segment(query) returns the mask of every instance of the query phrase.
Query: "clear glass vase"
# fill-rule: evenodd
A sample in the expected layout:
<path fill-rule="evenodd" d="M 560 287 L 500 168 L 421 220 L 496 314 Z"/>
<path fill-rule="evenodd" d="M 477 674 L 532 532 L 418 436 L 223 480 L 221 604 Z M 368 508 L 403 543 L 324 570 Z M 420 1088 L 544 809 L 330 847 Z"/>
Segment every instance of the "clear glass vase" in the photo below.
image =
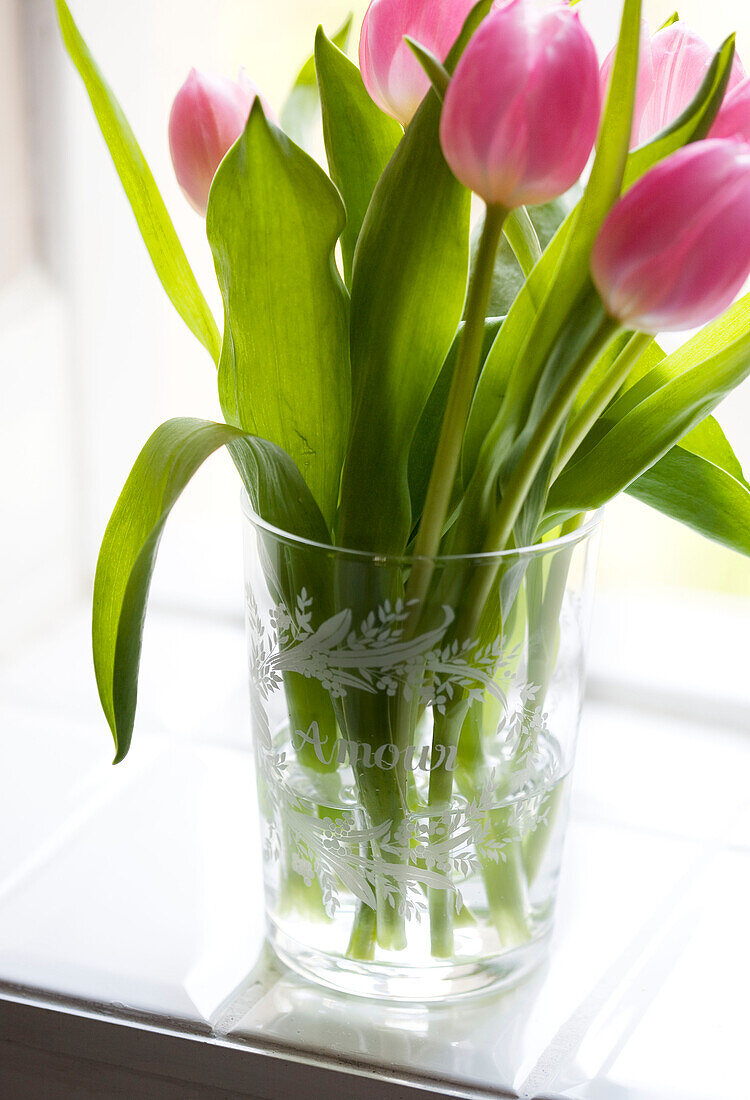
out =
<path fill-rule="evenodd" d="M 264 881 L 269 941 L 282 960 L 300 974 L 330 987 L 366 996 L 425 1002 L 512 985 L 542 960 L 551 928 L 566 820 L 569 786 L 584 686 L 585 657 L 600 520 L 599 514 L 540 546 L 497 554 L 436 558 L 431 564 L 430 595 L 419 604 L 409 598 L 411 561 L 314 544 L 268 526 L 245 504 L 246 584 L 251 706 L 264 851 Z"/>

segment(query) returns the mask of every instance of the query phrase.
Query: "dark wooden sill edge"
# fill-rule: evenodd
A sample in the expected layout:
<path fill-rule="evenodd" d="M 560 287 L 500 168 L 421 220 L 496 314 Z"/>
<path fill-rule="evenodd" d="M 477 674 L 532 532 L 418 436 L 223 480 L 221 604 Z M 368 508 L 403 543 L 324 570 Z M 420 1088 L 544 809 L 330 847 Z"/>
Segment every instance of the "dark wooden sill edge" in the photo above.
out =
<path fill-rule="evenodd" d="M 0 1098 L 38 1095 L 46 1100 L 92 1100 L 96 1098 L 148 1096 L 149 1100 L 226 1100 L 230 1099 L 271 1100 L 297 1095 L 328 1100 L 387 1100 L 438 1100 L 449 1096 L 478 1100 L 517 1097 L 515 1093 L 503 1090 L 489 1091 L 424 1075 L 404 1075 L 396 1070 L 332 1056 L 323 1059 L 319 1053 L 260 1041 L 227 1040 L 186 1021 L 155 1021 L 142 1013 L 129 1013 L 126 1018 L 110 1009 L 58 999 L 56 1003 L 40 1003 L 38 991 L 0 985 Z"/>

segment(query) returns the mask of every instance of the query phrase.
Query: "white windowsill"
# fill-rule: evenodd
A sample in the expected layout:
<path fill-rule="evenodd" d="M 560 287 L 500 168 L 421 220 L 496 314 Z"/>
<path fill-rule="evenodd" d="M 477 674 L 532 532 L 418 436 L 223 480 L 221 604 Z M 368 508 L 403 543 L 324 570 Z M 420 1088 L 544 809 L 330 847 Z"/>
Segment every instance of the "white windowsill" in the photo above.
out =
<path fill-rule="evenodd" d="M 88 608 L 83 609 L 9 660 L 0 673 L 0 749 L 4 786 L 0 822 L 6 840 L 0 853 L 0 981 L 109 1006 L 190 1027 L 218 1025 L 222 1042 L 237 1045 L 259 1042 L 317 1050 L 321 1063 L 373 1060 L 385 1077 L 427 1074 L 465 1081 L 466 1095 L 498 1095 L 502 1086 L 527 1094 L 613 1100 L 625 1095 L 658 1100 L 740 1100 L 744 1095 L 744 1011 L 750 964 L 744 949 L 750 867 L 750 801 L 745 780 L 750 759 L 748 724 L 714 723 L 656 712 L 635 697 L 633 707 L 590 700 L 585 709 L 557 930 L 550 967 L 507 999 L 412 1015 L 322 994 L 273 966 L 262 965 L 246 985 L 262 943 L 259 854 L 247 711 L 243 631 L 240 621 L 221 623 L 153 610 L 147 630 L 139 720 L 132 752 L 125 765 L 111 769 L 111 744 L 96 698 L 88 651 Z M 239 985 L 241 997 L 217 1015 L 228 994 Z"/>

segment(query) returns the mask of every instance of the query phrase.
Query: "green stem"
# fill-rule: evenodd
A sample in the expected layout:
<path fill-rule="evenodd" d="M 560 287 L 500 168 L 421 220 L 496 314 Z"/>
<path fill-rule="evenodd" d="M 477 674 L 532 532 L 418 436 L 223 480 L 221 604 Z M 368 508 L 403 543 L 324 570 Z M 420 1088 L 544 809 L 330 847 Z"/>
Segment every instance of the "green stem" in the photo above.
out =
<path fill-rule="evenodd" d="M 454 894 L 447 889 L 430 886 L 428 890 L 428 897 L 430 924 L 431 952 L 435 958 L 450 958 L 453 953 L 453 916 L 455 908 Z M 430 772 L 428 800 L 431 814 L 429 831 L 431 842 L 437 825 L 432 819 L 432 815 L 438 816 L 443 810 L 450 808 L 453 788 L 453 774 L 442 766 Z M 464 715 L 453 713 L 451 717 L 439 722 L 436 715 L 434 740 L 437 740 L 439 731 L 440 742 L 447 748 L 451 745 L 457 744 Z"/>
<path fill-rule="evenodd" d="M 571 421 L 566 430 L 554 470 L 552 480 L 559 476 L 598 419 L 606 409 L 630 374 L 633 367 L 654 340 L 654 336 L 644 333 L 635 333 L 615 361 L 611 369 L 594 391 L 579 413 Z"/>
<path fill-rule="evenodd" d="M 527 578 L 529 617 L 527 681 L 539 687 L 534 701 L 538 709 L 542 709 L 555 663 L 559 641 L 559 621 L 573 550 L 572 546 L 555 552 L 550 563 L 546 584 L 539 578 L 540 584 L 538 600 L 533 599 L 529 587 L 534 581 L 536 573 L 543 570 L 544 558 L 540 556 L 530 563 Z M 560 537 L 571 534 L 583 524 L 586 514 L 582 511 L 561 524 Z"/>
<path fill-rule="evenodd" d="M 480 855 L 487 898 L 492 920 L 505 947 L 512 947 L 526 942 L 531 936 L 528 885 L 521 841 L 515 838 L 504 850 L 504 860 L 494 862 Z M 500 839 L 507 836 L 511 830 L 510 817 L 513 811 L 512 807 L 492 812 L 490 817 L 493 836 Z"/>
<path fill-rule="evenodd" d="M 542 255 L 542 249 L 535 228 L 525 207 L 520 207 L 511 211 L 503 228 L 504 234 L 518 262 L 525 277 L 528 277 L 531 271 Z"/>
<path fill-rule="evenodd" d="M 496 512 L 490 524 L 485 550 L 491 552 L 505 549 L 526 497 L 530 490 L 546 456 L 568 416 L 580 387 L 596 359 L 619 331 L 620 325 L 612 318 L 606 315 L 585 344 L 541 416 L 527 447 L 509 478 Z"/>
<path fill-rule="evenodd" d="M 522 851 L 528 884 L 532 885 L 538 873 L 544 859 L 551 838 L 562 801 L 567 779 L 562 779 L 548 793 L 546 803 L 539 807 L 548 811 L 545 823 L 537 823 L 536 828 L 525 836 L 522 843 Z"/>
<path fill-rule="evenodd" d="M 376 911 L 361 901 L 358 906 L 346 954 L 350 958 L 362 960 L 373 960 L 375 951 L 377 924 Z"/>
<path fill-rule="evenodd" d="M 486 312 L 490 295 L 496 255 L 507 213 L 504 207 L 490 205 L 487 209 L 480 243 L 468 290 L 464 328 L 418 531 L 415 540 L 413 554 L 414 562 L 407 590 L 407 599 L 417 601 L 415 620 L 429 587 L 434 566 L 433 559 L 438 552 L 450 502 L 480 364 Z"/>

